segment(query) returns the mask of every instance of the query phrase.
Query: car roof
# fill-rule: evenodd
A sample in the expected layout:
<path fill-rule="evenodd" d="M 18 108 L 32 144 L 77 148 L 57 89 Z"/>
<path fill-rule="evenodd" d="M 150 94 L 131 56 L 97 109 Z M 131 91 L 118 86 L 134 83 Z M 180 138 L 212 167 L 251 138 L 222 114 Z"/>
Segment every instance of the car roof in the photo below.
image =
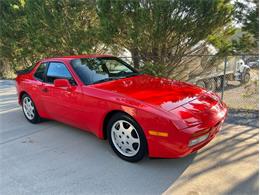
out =
<path fill-rule="evenodd" d="M 41 61 L 51 61 L 55 60 L 64 61 L 69 61 L 74 59 L 85 58 L 91 58 L 106 57 L 113 57 L 113 55 L 103 54 L 84 54 L 82 55 L 75 55 L 67 56 L 53 57 L 44 59 Z"/>

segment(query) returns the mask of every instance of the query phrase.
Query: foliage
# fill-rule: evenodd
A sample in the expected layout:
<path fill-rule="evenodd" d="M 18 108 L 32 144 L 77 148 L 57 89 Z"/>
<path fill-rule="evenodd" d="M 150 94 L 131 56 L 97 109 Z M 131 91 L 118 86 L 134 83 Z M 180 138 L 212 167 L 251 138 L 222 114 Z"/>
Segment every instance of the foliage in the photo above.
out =
<path fill-rule="evenodd" d="M 242 36 L 237 39 L 232 40 L 233 50 L 236 53 L 253 53 L 253 54 L 258 52 L 258 48 L 255 46 L 257 46 L 256 41 L 250 33 L 245 32 L 241 32 Z"/>
<path fill-rule="evenodd" d="M 221 28 L 218 33 L 212 34 L 208 36 L 208 42 L 210 43 L 217 48 L 218 48 L 218 55 L 220 56 L 224 56 L 228 54 L 232 54 L 234 50 L 234 46 L 233 42 L 231 38 L 236 32 L 236 29 L 230 24 L 225 27 L 225 30 L 221 30 Z"/>
<path fill-rule="evenodd" d="M 110 52 L 117 54 L 127 49 L 132 55 L 133 62 L 138 69 L 141 63 L 144 70 L 150 73 L 162 76 L 175 76 L 189 68 L 187 64 L 196 57 L 186 58 L 182 56 L 208 54 L 208 44 L 214 45 L 222 55 L 244 49 L 243 45 L 249 47 L 245 42 L 249 37 L 245 35 L 243 39 L 233 41 L 229 38 L 236 32 L 232 23 L 233 15 L 243 18 L 243 29 L 246 28 L 254 37 L 258 30 L 253 30 L 256 22 L 254 16 L 259 12 L 245 15 L 243 11 L 239 14 L 235 11 L 240 9 L 237 3 L 233 6 L 231 0 L 187 0 L 183 1 L 178 0 L 78 0 L 1 0 L 0 5 L 0 62 L 1 70 L 18 69 L 33 64 L 38 60 L 46 57 L 59 56 L 87 53 L 99 53 Z"/>
<path fill-rule="evenodd" d="M 238 24 L 242 24 L 242 29 L 252 34 L 256 41 L 257 40 L 259 39 L 259 1 L 257 0 L 250 0 L 246 1 L 236 0 L 235 3 L 235 12 L 234 16 L 236 21 Z"/>
<path fill-rule="evenodd" d="M 141 1 L 119 0 L 100 0 L 98 3 L 98 14 L 100 18 L 102 36 L 105 43 L 128 49 L 131 53 L 136 67 L 138 67 L 140 61 L 152 63 L 160 66 L 161 73 L 168 76 L 172 74 L 175 69 L 182 64 L 182 56 L 190 54 L 201 54 L 204 50 L 206 44 L 205 40 L 211 35 L 216 34 L 221 28 L 231 20 L 232 6 L 228 1 L 217 0 L 213 1 L 200 0 L 196 1 L 191 0 L 181 1 L 159 1 L 155 0 Z"/>
<path fill-rule="evenodd" d="M 1 52 L 1 60 L 6 61 L 16 67 L 20 65 L 29 65 L 42 58 L 46 57 L 77 54 L 82 53 L 91 52 L 96 50 L 96 46 L 99 42 L 96 36 L 96 30 L 98 22 L 93 0 L 88 2 L 76 0 L 32 0 L 22 1 L 6 0 L 1 2 L 1 32 L 0 36 Z"/>
<path fill-rule="evenodd" d="M 251 52 L 255 53 L 258 52 L 259 36 L 259 1 L 257 0 L 252 0 L 246 1 L 236 0 L 234 4 L 235 4 L 234 17 L 235 20 L 238 25 L 241 26 L 241 30 L 243 33 L 240 39 L 234 40 L 234 47 L 235 47 L 237 51 L 244 52 Z"/>
<path fill-rule="evenodd" d="M 164 68 L 163 65 L 151 63 L 145 63 L 142 68 L 143 72 L 147 73 L 148 74 L 161 77 L 165 76 L 162 72 L 161 70 Z"/>

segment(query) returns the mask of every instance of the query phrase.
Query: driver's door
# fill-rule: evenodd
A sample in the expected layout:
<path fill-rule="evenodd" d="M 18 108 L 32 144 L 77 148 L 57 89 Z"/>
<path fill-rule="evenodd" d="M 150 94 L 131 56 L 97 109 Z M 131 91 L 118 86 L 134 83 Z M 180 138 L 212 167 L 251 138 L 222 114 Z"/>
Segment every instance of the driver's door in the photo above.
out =
<path fill-rule="evenodd" d="M 74 124 L 77 120 L 78 111 L 79 107 L 79 101 L 81 94 L 81 90 L 76 83 L 72 76 L 72 75 L 64 63 L 60 62 L 49 62 L 48 69 L 46 75 L 45 83 L 43 85 L 43 92 L 42 97 L 45 109 L 50 117 L 56 120 L 70 124 Z M 71 86 L 68 88 L 56 87 L 54 84 L 54 80 L 59 78 L 66 79 L 70 80 Z"/>

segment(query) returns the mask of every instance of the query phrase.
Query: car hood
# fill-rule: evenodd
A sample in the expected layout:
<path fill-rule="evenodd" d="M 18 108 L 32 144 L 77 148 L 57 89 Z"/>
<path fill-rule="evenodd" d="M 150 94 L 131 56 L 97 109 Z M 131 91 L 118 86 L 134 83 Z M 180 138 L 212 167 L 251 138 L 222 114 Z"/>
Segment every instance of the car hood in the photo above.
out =
<path fill-rule="evenodd" d="M 101 89 L 106 90 L 112 91 L 144 102 L 156 106 L 158 106 L 164 110 L 169 111 L 187 103 L 195 99 L 200 95 L 206 92 L 205 90 L 196 86 L 183 82 L 175 81 L 168 79 L 155 77 L 148 75 L 140 75 L 131 77 L 112 81 L 101 83 L 93 85 L 93 87 Z"/>
<path fill-rule="evenodd" d="M 171 112 L 175 115 L 180 116 L 181 120 L 177 119 L 179 123 L 174 123 L 179 125 L 178 127 L 179 129 L 183 129 L 187 127 L 198 126 L 199 129 L 205 129 L 209 127 L 212 127 L 221 121 L 222 122 L 227 113 L 227 108 L 226 106 L 215 93 L 211 92 L 208 92 L 201 95 L 197 98 L 177 108 L 170 111 Z M 192 129 L 195 130 L 197 129 Z"/>

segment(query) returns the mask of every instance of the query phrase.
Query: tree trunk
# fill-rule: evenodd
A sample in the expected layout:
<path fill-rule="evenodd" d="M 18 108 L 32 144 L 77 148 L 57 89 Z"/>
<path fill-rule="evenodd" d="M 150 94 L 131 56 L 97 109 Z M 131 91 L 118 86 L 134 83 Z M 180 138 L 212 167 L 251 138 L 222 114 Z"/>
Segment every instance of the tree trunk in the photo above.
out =
<path fill-rule="evenodd" d="M 132 57 L 133 64 L 136 69 L 139 69 L 140 65 L 140 58 L 139 53 L 137 48 L 134 48 L 130 50 Z"/>

